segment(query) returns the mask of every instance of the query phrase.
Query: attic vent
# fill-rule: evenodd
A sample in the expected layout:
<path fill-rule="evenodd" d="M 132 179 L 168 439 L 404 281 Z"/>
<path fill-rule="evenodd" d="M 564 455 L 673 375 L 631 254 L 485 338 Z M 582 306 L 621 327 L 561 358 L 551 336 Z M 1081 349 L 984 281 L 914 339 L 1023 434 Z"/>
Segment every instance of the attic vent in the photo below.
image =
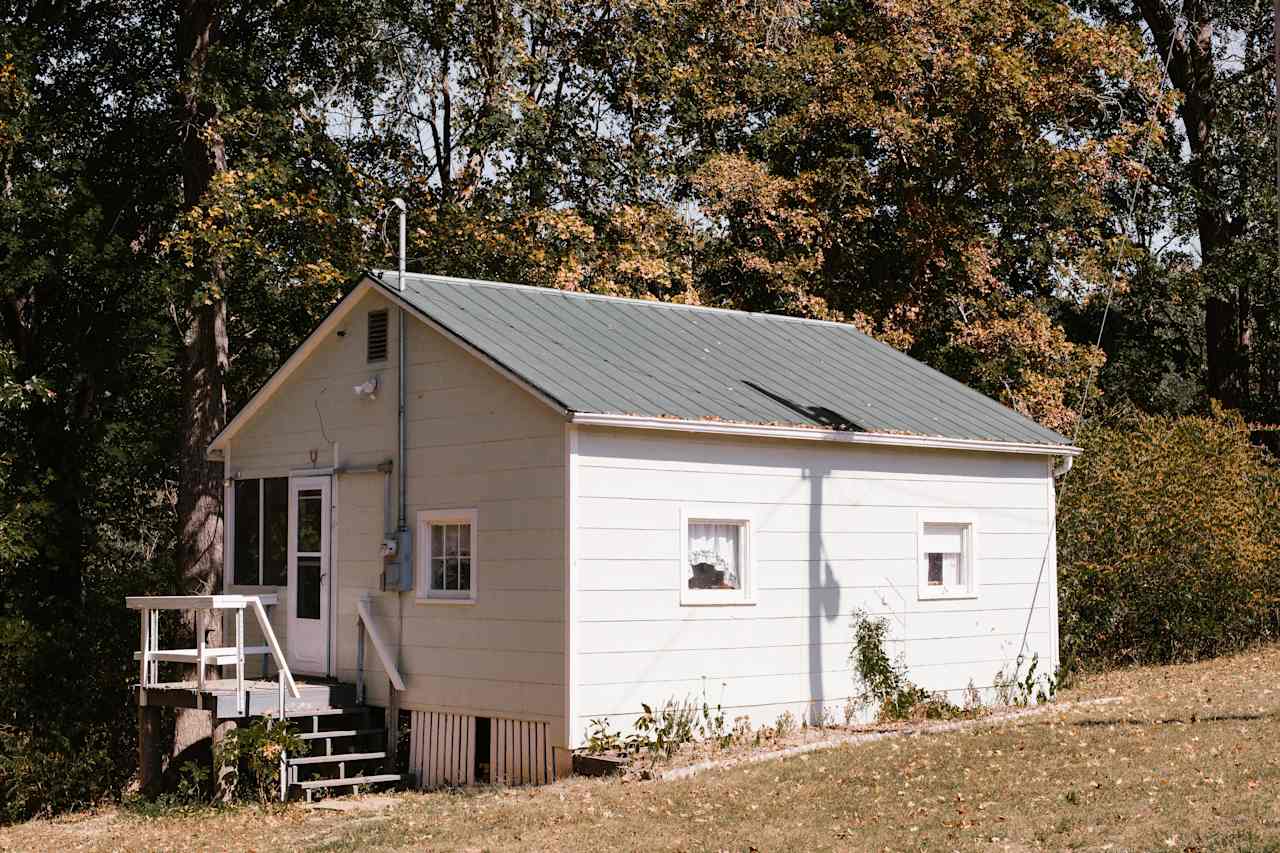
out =
<path fill-rule="evenodd" d="M 368 312 L 367 357 L 369 363 L 387 360 L 388 328 L 388 313 L 386 309 Z"/>

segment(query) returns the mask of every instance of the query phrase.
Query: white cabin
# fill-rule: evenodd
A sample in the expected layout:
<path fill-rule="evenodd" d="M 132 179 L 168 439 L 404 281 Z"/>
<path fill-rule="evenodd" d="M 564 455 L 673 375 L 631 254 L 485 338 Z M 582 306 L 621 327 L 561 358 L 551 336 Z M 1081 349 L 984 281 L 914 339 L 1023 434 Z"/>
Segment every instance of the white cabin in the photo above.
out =
<path fill-rule="evenodd" d="M 279 596 L 269 618 L 294 674 L 357 681 L 357 610 L 362 600 L 395 659 L 405 690 L 393 692 L 378 655 L 363 655 L 368 701 L 411 712 L 410 762 L 423 784 L 473 781 L 476 754 L 503 753 L 507 776 L 537 781 L 565 768 L 593 718 L 625 730 L 646 704 L 695 696 L 761 727 L 788 711 L 798 719 L 841 721 L 855 687 L 848 660 L 855 609 L 890 619 L 892 646 L 919 685 L 959 697 L 968 686 L 984 689 L 1022 653 L 1051 673 L 1058 663 L 1054 469 L 1079 451 L 1062 437 L 845 325 L 412 274 L 372 273 L 363 278 L 213 442 L 209 453 L 226 467 L 226 594 Z M 403 455 L 398 426 L 403 328 Z M 402 481 L 406 536 L 398 532 Z"/>

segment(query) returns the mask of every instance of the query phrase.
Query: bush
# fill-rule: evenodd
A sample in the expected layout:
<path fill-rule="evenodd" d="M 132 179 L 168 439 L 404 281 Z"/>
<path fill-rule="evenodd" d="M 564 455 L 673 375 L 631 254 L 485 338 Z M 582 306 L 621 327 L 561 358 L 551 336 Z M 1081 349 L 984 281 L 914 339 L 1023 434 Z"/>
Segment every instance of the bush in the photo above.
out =
<path fill-rule="evenodd" d="M 940 694 L 932 694 L 917 685 L 908 678 L 905 662 L 891 660 L 883 646 L 890 627 L 884 618 L 870 618 L 865 612 L 855 611 L 852 618 L 853 640 L 849 661 L 860 684 L 860 694 L 856 697 L 859 705 L 876 707 L 877 718 L 882 721 L 905 720 L 920 717 L 928 719 L 950 718 L 960 712 Z"/>
<path fill-rule="evenodd" d="M 294 726 L 286 720 L 259 718 L 252 723 L 232 729 L 222 741 L 215 756 L 214 766 L 230 768 L 231 778 L 224 781 L 232 798 L 258 802 L 264 805 L 278 801 L 280 785 L 280 761 L 282 753 L 301 756 L 307 747 Z"/>
<path fill-rule="evenodd" d="M 1228 653 L 1278 636 L 1280 609 L 1280 473 L 1266 454 L 1250 444 L 1248 426 L 1236 415 L 1215 411 L 1212 416 L 1168 418 L 1126 412 L 1086 427 L 1080 440 L 1086 451 L 1060 485 L 1058 520 L 1060 620 L 1064 669 L 1188 661 Z"/>

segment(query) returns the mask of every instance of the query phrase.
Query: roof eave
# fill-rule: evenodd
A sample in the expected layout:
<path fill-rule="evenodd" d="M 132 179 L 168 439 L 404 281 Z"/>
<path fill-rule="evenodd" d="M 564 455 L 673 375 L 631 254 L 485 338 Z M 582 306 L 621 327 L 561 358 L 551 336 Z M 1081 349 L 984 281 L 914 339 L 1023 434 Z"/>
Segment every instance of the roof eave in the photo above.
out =
<path fill-rule="evenodd" d="M 1078 446 L 1024 442 L 970 439 L 891 433 L 861 432 L 799 426 L 743 423 L 715 420 L 700 420 L 603 413 L 574 413 L 571 418 L 573 423 L 582 425 L 685 432 L 778 439 L 805 440 L 881 446 L 914 447 L 931 449 L 1073 457 L 1083 453 Z"/>

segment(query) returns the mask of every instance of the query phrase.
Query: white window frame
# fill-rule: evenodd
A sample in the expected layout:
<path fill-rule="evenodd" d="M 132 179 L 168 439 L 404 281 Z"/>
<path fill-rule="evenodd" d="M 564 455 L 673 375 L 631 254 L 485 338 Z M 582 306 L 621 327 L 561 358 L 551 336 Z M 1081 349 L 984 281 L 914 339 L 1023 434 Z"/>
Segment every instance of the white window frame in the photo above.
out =
<path fill-rule="evenodd" d="M 422 510 L 417 513 L 417 568 L 416 601 L 422 604 L 470 605 L 477 602 L 479 567 L 480 563 L 478 552 L 478 511 L 474 508 L 459 509 L 442 509 Z M 471 533 L 470 550 L 470 589 L 467 595 L 449 594 L 443 591 L 433 591 L 430 587 L 431 543 L 431 528 L 432 524 L 469 524 Z"/>
<path fill-rule="evenodd" d="M 730 606 L 755 604 L 755 519 L 740 506 L 695 505 L 682 507 L 679 514 L 679 558 L 677 580 L 680 606 Z M 689 526 L 694 523 L 732 524 L 740 527 L 740 590 L 694 590 L 688 588 L 689 558 Z"/>
<path fill-rule="evenodd" d="M 975 599 L 979 596 L 980 583 L 979 572 L 977 519 L 971 512 L 935 510 L 916 514 L 916 549 L 919 600 L 942 600 Z M 924 527 L 933 524 L 955 525 L 964 526 L 962 550 L 963 567 L 966 584 L 959 588 L 928 584 L 928 562 L 925 546 Z"/>

